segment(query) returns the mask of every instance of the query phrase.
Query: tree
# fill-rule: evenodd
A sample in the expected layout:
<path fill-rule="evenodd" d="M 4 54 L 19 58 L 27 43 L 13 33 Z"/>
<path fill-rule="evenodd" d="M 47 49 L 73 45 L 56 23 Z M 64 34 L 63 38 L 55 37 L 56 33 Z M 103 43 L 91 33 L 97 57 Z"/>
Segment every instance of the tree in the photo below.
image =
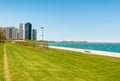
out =
<path fill-rule="evenodd" d="M 4 41 L 6 39 L 5 35 L 5 31 L 1 26 L 0 29 L 0 41 Z"/>

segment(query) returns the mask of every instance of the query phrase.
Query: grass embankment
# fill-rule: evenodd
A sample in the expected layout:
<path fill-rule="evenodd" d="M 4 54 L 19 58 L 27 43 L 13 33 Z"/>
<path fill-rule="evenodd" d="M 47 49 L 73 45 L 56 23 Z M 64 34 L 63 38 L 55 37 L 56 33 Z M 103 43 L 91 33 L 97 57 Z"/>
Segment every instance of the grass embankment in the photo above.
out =
<path fill-rule="evenodd" d="M 4 81 L 5 80 L 4 77 L 4 44 L 2 43 L 0 43 L 0 81 Z"/>
<path fill-rule="evenodd" d="M 9 65 L 9 69 L 11 74 L 12 81 L 120 81 L 120 60 L 119 58 L 115 58 L 102 56 L 93 55 L 83 54 L 75 52 L 61 50 L 53 49 L 38 49 L 30 48 L 23 46 L 8 44 L 6 45 L 7 49 L 7 53 Z"/>

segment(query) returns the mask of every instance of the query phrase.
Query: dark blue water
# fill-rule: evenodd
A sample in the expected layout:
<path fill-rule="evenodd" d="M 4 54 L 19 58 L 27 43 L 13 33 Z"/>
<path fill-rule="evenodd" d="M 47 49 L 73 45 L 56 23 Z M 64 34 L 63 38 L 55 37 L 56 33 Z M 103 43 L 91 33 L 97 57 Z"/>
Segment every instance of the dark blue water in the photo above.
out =
<path fill-rule="evenodd" d="M 120 53 L 120 43 L 84 43 L 80 42 L 82 43 L 74 42 L 61 42 L 63 43 L 59 42 L 54 42 L 56 43 L 49 43 L 50 46 L 54 46 L 65 47 L 73 48 L 84 49 L 96 50 L 103 51 L 113 52 L 117 52 Z"/>

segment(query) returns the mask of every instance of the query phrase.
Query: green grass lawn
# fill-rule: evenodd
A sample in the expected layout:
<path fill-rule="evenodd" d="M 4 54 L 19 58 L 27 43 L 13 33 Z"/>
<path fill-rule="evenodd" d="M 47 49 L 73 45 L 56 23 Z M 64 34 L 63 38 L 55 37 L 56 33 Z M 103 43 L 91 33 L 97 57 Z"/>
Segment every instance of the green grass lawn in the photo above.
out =
<path fill-rule="evenodd" d="M 4 57 L 4 44 L 2 43 L 0 43 L 0 81 L 4 81 L 4 63 L 3 65 L 4 59 L 3 60 Z"/>
<path fill-rule="evenodd" d="M 9 67 L 10 72 L 12 80 L 13 81 L 120 81 L 120 58 L 115 58 L 103 56 L 93 55 L 85 54 L 74 52 L 62 50 L 54 49 L 38 49 L 30 48 L 23 46 L 15 45 L 11 44 L 7 44 L 6 46 L 7 48 L 7 52 Z M 0 51 L 0 58 L 3 57 L 3 56 Z M 0 79 L 1 77 L 2 76 L 0 72 Z M 1 68 L 4 67 L 0 65 Z M 2 61 L 1 58 L 0 60 Z"/>

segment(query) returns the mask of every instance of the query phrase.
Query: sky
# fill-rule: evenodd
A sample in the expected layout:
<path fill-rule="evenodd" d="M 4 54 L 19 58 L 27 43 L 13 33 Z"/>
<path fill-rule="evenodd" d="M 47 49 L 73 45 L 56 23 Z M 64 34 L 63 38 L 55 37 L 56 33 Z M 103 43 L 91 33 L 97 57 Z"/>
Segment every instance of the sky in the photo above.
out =
<path fill-rule="evenodd" d="M 40 27 L 44 27 L 44 39 L 47 40 L 66 40 L 81 41 L 100 42 L 120 42 L 120 0 L 0 0 L 0 26 L 4 26 L 5 27 L 10 26 L 14 26 L 18 28 L 20 22 L 21 23 L 25 24 L 27 22 L 33 23 L 32 24 L 32 28 L 37 29 L 37 38 L 38 40 L 41 39 L 41 32 Z"/>

